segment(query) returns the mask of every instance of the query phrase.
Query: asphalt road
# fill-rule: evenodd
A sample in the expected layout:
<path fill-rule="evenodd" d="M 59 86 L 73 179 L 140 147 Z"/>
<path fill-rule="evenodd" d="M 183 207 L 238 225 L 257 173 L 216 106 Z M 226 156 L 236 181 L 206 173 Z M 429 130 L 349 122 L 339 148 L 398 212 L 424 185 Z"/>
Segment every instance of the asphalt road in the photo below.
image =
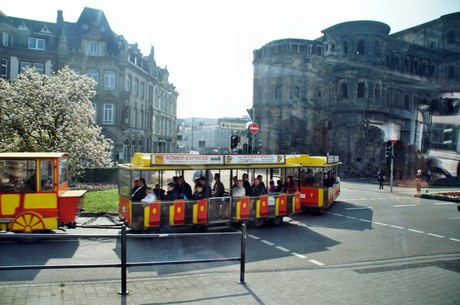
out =
<path fill-rule="evenodd" d="M 431 200 L 414 197 L 414 189 L 395 188 L 391 194 L 388 188 L 381 190 L 374 184 L 343 182 L 341 195 L 335 205 L 321 216 L 304 213 L 285 218 L 285 222 L 277 227 L 248 228 L 246 273 L 280 270 L 305 270 L 319 268 L 334 268 L 360 266 L 385 266 L 390 268 L 403 262 L 417 264 L 458 260 L 460 256 L 460 216 L 455 203 Z M 0 239 L 0 265 L 55 264 L 118 263 L 120 259 L 120 245 L 117 239 L 106 237 L 102 238 L 59 240 L 43 240 L 32 244 Z M 128 262 L 136 262 L 235 257 L 240 255 L 240 237 L 236 235 L 219 235 L 215 236 L 167 237 L 158 239 L 129 239 L 128 244 Z M 68 269 L 44 270 L 0 271 L 0 282 L 21 282 L 46 283 L 100 280 L 115 280 L 120 278 L 120 270 L 116 268 L 100 268 L 96 269 Z M 129 268 L 128 279 L 165 275 L 176 275 L 205 272 L 234 271 L 239 269 L 239 262 L 221 262 L 217 263 L 136 267 Z M 80 228 L 66 232 L 70 234 L 92 233 L 116 234 L 120 229 L 95 229 Z M 453 271 L 460 272 L 458 263 L 448 267 Z"/>

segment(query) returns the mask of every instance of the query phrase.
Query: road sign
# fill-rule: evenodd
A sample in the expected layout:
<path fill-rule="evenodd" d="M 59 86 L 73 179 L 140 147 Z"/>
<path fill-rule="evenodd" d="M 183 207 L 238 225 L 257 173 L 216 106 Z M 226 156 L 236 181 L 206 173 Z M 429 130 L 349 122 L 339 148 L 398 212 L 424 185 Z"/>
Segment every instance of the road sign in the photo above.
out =
<path fill-rule="evenodd" d="M 249 126 L 249 130 L 251 134 L 257 134 L 259 130 L 259 128 L 258 124 L 253 122 L 253 124 L 252 122 Z"/>
<path fill-rule="evenodd" d="M 246 122 L 242 123 L 224 122 L 222 122 L 220 126 L 220 127 L 225 129 L 240 130 L 245 130 L 246 128 Z"/>
<path fill-rule="evenodd" d="M 391 141 L 394 145 L 397 141 L 397 137 L 396 134 L 393 134 L 391 137 Z"/>

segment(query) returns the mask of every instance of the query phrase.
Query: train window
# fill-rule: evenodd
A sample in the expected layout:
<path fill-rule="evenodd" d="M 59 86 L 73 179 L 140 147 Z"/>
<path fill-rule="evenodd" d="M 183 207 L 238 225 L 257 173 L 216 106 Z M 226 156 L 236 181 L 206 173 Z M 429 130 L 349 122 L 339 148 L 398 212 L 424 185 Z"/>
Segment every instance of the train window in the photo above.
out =
<path fill-rule="evenodd" d="M 301 179 L 300 184 L 303 187 L 313 186 L 314 187 L 321 187 L 323 184 L 323 173 L 322 168 L 312 167 L 308 167 L 310 168 L 302 168 L 300 175 Z"/>
<path fill-rule="evenodd" d="M 68 182 L 68 159 L 66 158 L 64 158 L 59 160 L 59 184 L 62 184 Z"/>
<path fill-rule="evenodd" d="M 41 160 L 40 163 L 40 190 L 45 192 L 52 191 L 53 189 L 54 177 L 53 162 L 50 160 Z"/>
<path fill-rule="evenodd" d="M 36 164 L 34 160 L 5 160 L 0 162 L 1 178 L 0 184 L 0 188 L 7 191 L 28 192 L 36 192 L 36 168 L 35 166 Z"/>

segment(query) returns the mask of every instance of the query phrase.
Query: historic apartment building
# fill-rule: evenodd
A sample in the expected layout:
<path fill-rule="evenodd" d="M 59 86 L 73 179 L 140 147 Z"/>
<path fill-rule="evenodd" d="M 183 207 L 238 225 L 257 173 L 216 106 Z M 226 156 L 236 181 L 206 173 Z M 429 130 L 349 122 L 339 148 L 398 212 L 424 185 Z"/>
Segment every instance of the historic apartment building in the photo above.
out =
<path fill-rule="evenodd" d="M 431 128 L 427 111 L 429 105 L 436 102 L 442 92 L 460 91 L 460 13 L 455 13 L 390 35 L 390 27 L 384 23 L 373 21 L 354 21 L 337 24 L 322 31 L 323 36 L 315 40 L 293 39 L 284 39 L 273 41 L 254 51 L 254 95 L 253 99 L 254 119 L 259 125 L 258 137 L 262 142 L 262 153 L 279 153 L 302 152 L 314 154 L 335 154 L 340 156 L 346 174 L 373 173 L 377 167 L 385 165 L 385 146 L 388 139 L 379 127 L 388 127 L 390 123 L 398 125 L 396 149 L 398 170 L 410 176 L 416 171 L 415 167 L 420 166 L 419 155 L 428 141 L 423 132 Z"/>
<path fill-rule="evenodd" d="M 93 100 L 93 105 L 96 112 L 96 122 L 102 129 L 102 133 L 113 141 L 112 156 L 114 160 L 127 162 L 136 151 L 149 152 L 174 152 L 176 147 L 176 110 L 178 93 L 174 85 L 168 81 L 169 71 L 156 65 L 153 46 L 148 56 L 143 55 L 136 44 L 129 44 L 124 37 L 113 32 L 103 11 L 85 7 L 76 23 L 64 21 L 63 12 L 58 10 L 56 23 L 7 16 L 0 11 L 0 21 L 1 43 L 0 47 L 1 69 L 1 77 L 13 81 L 25 67 L 31 66 L 41 73 L 48 75 L 68 65 L 76 74 L 89 74 L 96 82 L 96 95 Z"/>

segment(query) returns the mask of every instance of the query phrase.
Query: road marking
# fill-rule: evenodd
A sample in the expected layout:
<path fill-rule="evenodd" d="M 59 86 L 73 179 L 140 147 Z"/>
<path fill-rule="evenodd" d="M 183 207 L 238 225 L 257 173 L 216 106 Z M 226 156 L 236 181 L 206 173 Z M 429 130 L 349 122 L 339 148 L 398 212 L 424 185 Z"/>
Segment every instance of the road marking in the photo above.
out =
<path fill-rule="evenodd" d="M 378 222 L 374 222 L 374 224 L 385 226 L 390 226 L 387 224 Z"/>
<path fill-rule="evenodd" d="M 396 208 L 403 207 L 414 207 L 418 205 L 415 204 L 408 204 L 404 205 L 394 205 L 392 206 Z"/>
<path fill-rule="evenodd" d="M 249 234 L 248 233 L 248 237 L 249 237 L 256 240 L 260 240 L 260 238 L 256 236 Z"/>
<path fill-rule="evenodd" d="M 390 225 L 390 227 L 400 229 L 404 229 L 404 227 L 394 225 Z"/>
<path fill-rule="evenodd" d="M 324 266 L 325 264 L 320 262 L 313 259 L 312 259 L 308 261 L 319 266 Z"/>
<path fill-rule="evenodd" d="M 372 207 L 357 207 L 355 208 L 345 208 L 345 210 L 372 210 Z"/>
<path fill-rule="evenodd" d="M 274 246 L 275 244 L 270 242 L 266 240 L 261 240 L 261 242 L 270 246 Z"/>
<path fill-rule="evenodd" d="M 293 252 L 291 254 L 297 257 L 304 259 L 308 258 L 307 257 L 303 255 Z"/>
<path fill-rule="evenodd" d="M 342 214 L 336 213 L 332 213 L 333 215 L 338 216 L 345 216 Z"/>
<path fill-rule="evenodd" d="M 370 223 L 372 222 L 372 221 L 365 219 L 359 219 L 359 221 Z"/>
<path fill-rule="evenodd" d="M 276 248 L 282 251 L 286 252 L 290 252 L 290 250 L 280 246 L 276 246 Z"/>
<path fill-rule="evenodd" d="M 440 235 L 431 233 L 428 233 L 426 234 L 434 237 L 442 238 L 445 238 L 445 236 Z"/>
<path fill-rule="evenodd" d="M 460 240 L 458 239 L 453 238 L 449 238 L 449 240 L 456 241 L 456 242 L 460 242 Z"/>
<path fill-rule="evenodd" d="M 410 229 L 407 230 L 413 232 L 423 234 L 426 232 L 420 230 Z"/>
<path fill-rule="evenodd" d="M 351 219 L 357 220 L 356 219 L 358 218 L 350 216 L 346 216 L 346 218 Z"/>
<path fill-rule="evenodd" d="M 434 202 L 434 205 L 452 205 L 457 204 L 456 202 Z"/>

